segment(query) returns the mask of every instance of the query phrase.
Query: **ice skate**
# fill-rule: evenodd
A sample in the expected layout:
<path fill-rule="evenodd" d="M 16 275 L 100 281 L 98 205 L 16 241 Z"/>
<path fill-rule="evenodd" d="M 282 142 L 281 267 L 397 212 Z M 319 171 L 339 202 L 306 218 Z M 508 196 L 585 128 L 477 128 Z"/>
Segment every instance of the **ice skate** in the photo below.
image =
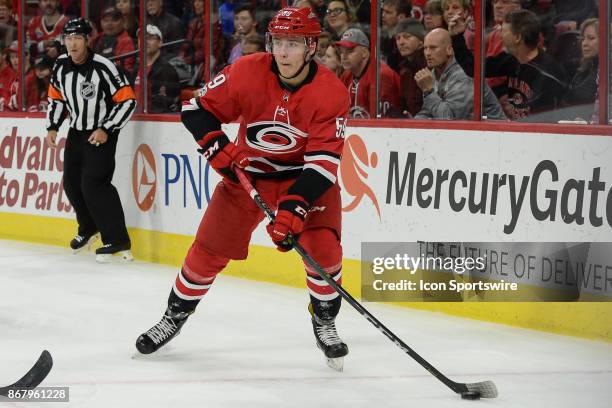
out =
<path fill-rule="evenodd" d="M 125 262 L 129 262 L 134 260 L 133 256 L 131 252 L 131 243 L 130 242 L 120 245 L 106 244 L 96 250 L 96 262 L 101 263 L 111 263 L 116 261 Z"/>
<path fill-rule="evenodd" d="M 337 371 L 342 372 L 343 370 L 344 358 L 348 353 L 348 347 L 339 337 L 335 325 L 335 319 L 322 320 L 313 314 L 312 319 L 313 328 L 318 348 L 323 352 L 329 367 Z"/>
<path fill-rule="evenodd" d="M 179 334 L 182 327 L 185 323 L 189 315 L 189 312 L 173 312 L 169 307 L 160 321 L 145 333 L 139 336 L 136 342 L 136 349 L 142 354 L 150 354 L 155 352 Z"/>
<path fill-rule="evenodd" d="M 74 255 L 84 250 L 89 250 L 94 242 L 100 238 L 100 234 L 96 232 L 92 234 L 77 234 L 70 242 L 70 246 Z"/>

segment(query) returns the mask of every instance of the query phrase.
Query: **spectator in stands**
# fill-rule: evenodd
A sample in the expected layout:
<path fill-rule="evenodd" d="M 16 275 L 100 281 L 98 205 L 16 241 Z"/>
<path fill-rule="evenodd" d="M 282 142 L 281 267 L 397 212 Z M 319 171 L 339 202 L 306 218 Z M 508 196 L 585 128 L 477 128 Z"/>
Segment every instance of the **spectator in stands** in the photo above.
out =
<path fill-rule="evenodd" d="M 410 0 L 386 0 L 382 7 L 382 15 L 381 20 L 383 29 L 392 34 L 395 27 L 399 22 L 403 21 L 411 16 L 411 11 L 412 9 Z"/>
<path fill-rule="evenodd" d="M 256 53 L 265 51 L 265 40 L 263 36 L 257 34 L 250 36 L 246 37 L 243 41 L 242 50 L 242 56 L 250 55 Z"/>
<path fill-rule="evenodd" d="M 319 36 L 319 39 L 317 43 L 317 52 L 315 55 L 315 59 L 321 62 L 325 55 L 327 49 L 332 42 L 332 35 L 328 32 L 323 30 Z"/>
<path fill-rule="evenodd" d="M 447 27 L 451 19 L 461 18 L 466 21 L 466 29 L 464 33 L 467 45 L 470 50 L 473 50 L 473 42 L 475 34 L 475 27 L 474 22 L 470 15 L 470 0 L 442 0 L 441 4 L 442 8 L 444 21 Z"/>
<path fill-rule="evenodd" d="M 576 73 L 570 82 L 567 91 L 562 100 L 562 105 L 568 107 L 563 110 L 563 117 L 568 120 L 580 120 L 589 121 L 591 117 L 597 93 L 597 83 L 599 52 L 599 26 L 597 18 L 592 18 L 584 21 L 580 28 L 581 39 L 582 57 L 580 64 Z"/>
<path fill-rule="evenodd" d="M 411 4 L 409 0 L 386 0 L 382 7 L 382 29 L 380 42 L 382 55 L 389 66 L 397 72 L 399 68 L 400 56 L 395 45 L 394 34 L 395 28 L 399 22 L 403 21 L 411 16 Z"/>
<path fill-rule="evenodd" d="M 396 29 L 395 40 L 398 51 L 402 58 L 400 64 L 399 72 L 400 78 L 401 102 L 402 114 L 409 117 L 416 115 L 421 109 L 423 101 L 422 91 L 417 85 L 415 78 L 416 73 L 427 66 L 423 49 L 423 43 L 425 35 L 425 30 L 422 24 L 416 19 L 409 18 L 397 25 Z"/>
<path fill-rule="evenodd" d="M 2 59 L 0 61 L 0 111 L 8 110 L 11 93 L 11 87 L 14 81 L 18 80 L 17 79 L 16 71 L 12 67 L 10 61 L 10 54 L 9 47 L 3 51 Z"/>
<path fill-rule="evenodd" d="M 10 89 L 10 98 L 8 106 L 9 109 L 14 111 L 19 110 L 22 104 L 21 97 L 21 91 L 18 74 L 12 82 Z M 18 62 L 19 64 L 19 57 L 18 42 L 14 41 L 8 49 L 8 62 L 15 73 L 17 73 L 19 69 Z M 26 76 L 31 73 L 31 56 L 29 51 L 30 47 L 25 44 L 24 45 L 25 58 L 23 60 L 23 69 Z"/>
<path fill-rule="evenodd" d="M 184 30 L 180 19 L 177 17 L 164 11 L 163 0 L 146 0 L 147 23 L 158 28 L 161 32 L 166 43 L 169 43 L 178 40 L 184 39 Z M 181 46 L 176 45 L 172 46 L 164 47 L 164 54 L 176 54 Z"/>
<path fill-rule="evenodd" d="M 180 54 L 184 62 L 192 67 L 201 65 L 205 59 L 204 55 L 205 47 L 205 35 L 204 14 L 205 0 L 192 0 L 193 16 L 189 23 L 186 38 L 188 43 L 182 44 Z"/>
<path fill-rule="evenodd" d="M 11 67 L 16 73 L 18 69 L 19 56 L 18 43 L 17 41 L 13 41 L 10 46 L 7 50 L 8 54 L 8 60 Z M 24 72 L 28 72 L 30 68 L 30 57 L 29 48 L 26 43 L 24 45 L 25 57 L 23 61 L 24 63 Z"/>
<path fill-rule="evenodd" d="M 30 112 L 46 112 L 48 102 L 47 99 L 47 92 L 49 87 L 54 61 L 45 55 L 45 56 L 38 58 L 35 64 L 34 70 L 29 73 L 25 78 L 26 110 Z"/>
<path fill-rule="evenodd" d="M 0 0 L 0 49 L 4 50 L 7 47 L 15 40 L 17 39 L 17 23 L 13 15 L 12 4 L 12 0 Z"/>
<path fill-rule="evenodd" d="M 505 16 L 510 12 L 521 9 L 521 0 L 492 0 L 493 6 L 494 27 L 485 35 L 485 57 L 494 57 L 501 53 L 504 49 L 502 38 L 502 26 Z M 508 92 L 506 75 L 498 77 L 487 77 L 486 82 L 492 89 L 499 99 L 503 106 L 507 106 Z"/>
<path fill-rule="evenodd" d="M 343 73 L 341 62 L 340 52 L 339 54 L 338 49 L 334 44 L 330 44 L 327 48 L 321 62 L 324 65 L 333 72 L 340 78 Z"/>
<path fill-rule="evenodd" d="M 460 16 L 466 20 L 467 20 L 470 15 L 470 0 L 441 0 L 441 6 L 443 14 L 443 18 L 447 25 L 452 17 Z"/>
<path fill-rule="evenodd" d="M 242 48 L 243 40 L 247 37 L 257 35 L 257 21 L 255 17 L 255 12 L 253 7 L 249 5 L 245 5 L 237 8 L 234 12 L 234 24 L 235 30 L 234 38 L 235 44 L 230 53 L 228 61 L 230 64 L 234 62 L 242 55 Z"/>
<path fill-rule="evenodd" d="M 11 86 L 11 95 L 8 106 L 8 109 L 13 111 L 21 109 L 21 96 L 19 82 L 19 75 L 17 75 Z M 13 41 L 8 49 L 8 62 L 15 73 L 19 72 L 19 46 L 17 41 Z M 23 44 L 23 51 L 25 55 L 22 68 L 26 76 L 32 71 L 31 60 L 30 48 L 27 44 Z M 36 44 L 32 44 L 32 48 L 36 51 Z"/>
<path fill-rule="evenodd" d="M 122 15 L 123 23 L 124 28 L 132 38 L 136 39 L 136 33 L 139 27 L 138 21 L 139 15 L 136 8 L 134 4 L 136 0 L 115 0 L 115 4 L 116 8 L 120 11 Z"/>
<path fill-rule="evenodd" d="M 351 28 L 344 33 L 340 41 L 335 44 L 339 49 L 342 66 L 345 71 L 341 79 L 349 90 L 351 101 L 349 116 L 353 118 L 376 118 L 376 112 L 370 109 L 370 88 L 375 86 L 376 80 L 375 66 L 370 64 L 369 40 L 362 30 Z M 400 107 L 399 92 L 399 75 L 386 64 L 381 61 L 380 66 L 380 111 L 383 116 L 399 116 Z"/>
<path fill-rule="evenodd" d="M 489 33 L 486 38 L 486 43 L 485 54 L 488 58 L 496 55 L 503 51 L 504 47 L 502 40 L 501 29 L 507 14 L 513 11 L 521 10 L 521 0 L 493 0 L 493 18 L 495 21 L 495 26 Z"/>
<path fill-rule="evenodd" d="M 580 64 L 582 56 L 582 50 L 580 32 L 573 22 L 562 22 L 557 25 L 555 38 L 546 51 L 553 59 L 557 61 L 565 73 L 566 78 L 570 79 L 574 77 Z"/>
<path fill-rule="evenodd" d="M 147 109 L 149 113 L 159 113 L 176 112 L 178 109 L 178 99 L 180 90 L 178 74 L 172 65 L 167 62 L 161 51 L 161 46 L 164 37 L 161 31 L 158 27 L 149 24 L 146 28 L 147 74 Z M 136 84 L 136 94 L 139 95 L 141 83 L 137 77 Z"/>
<path fill-rule="evenodd" d="M 59 0 L 39 0 L 39 7 L 42 14 L 31 19 L 27 26 L 26 33 L 28 41 L 32 41 L 38 43 L 38 53 L 44 52 L 46 46 L 48 46 L 55 40 L 60 40 L 63 28 L 68 21 L 68 17 L 60 13 L 58 8 L 59 4 Z"/>
<path fill-rule="evenodd" d="M 493 12 L 495 24 L 494 30 L 493 30 L 487 35 L 486 42 L 486 56 L 493 56 L 499 54 L 503 49 L 501 30 L 503 22 L 507 14 L 513 11 L 519 10 L 522 8 L 521 4 L 521 0 L 493 0 Z"/>
<path fill-rule="evenodd" d="M 436 28 L 447 28 L 444 21 L 441 0 L 429 0 L 426 4 L 423 14 L 423 22 L 426 32 L 430 32 L 432 30 Z"/>
<path fill-rule="evenodd" d="M 508 76 L 508 101 L 501 101 L 504 111 L 509 118 L 513 120 L 540 122 L 557 122 L 559 115 L 555 110 L 558 106 L 560 98 L 566 87 L 564 74 L 556 62 L 538 48 L 540 32 L 540 25 L 536 15 L 526 10 L 517 10 L 506 14 L 502 27 L 502 41 L 507 52 L 503 52 L 493 57 L 487 57 L 485 61 L 485 77 L 492 77 Z M 458 62 L 469 76 L 473 76 L 474 69 L 473 56 L 466 46 L 463 34 L 465 27 L 465 20 L 457 19 L 452 21 L 449 30 L 452 36 L 453 48 Z"/>
<path fill-rule="evenodd" d="M 450 35 L 445 29 L 437 28 L 426 35 L 424 45 L 424 51 L 427 62 L 427 67 L 417 72 L 415 76 L 415 81 L 423 93 L 423 107 L 414 118 L 422 119 L 471 120 L 473 112 L 473 79 L 469 78 L 453 57 L 453 49 Z M 484 102 L 484 114 L 490 119 L 506 119 L 497 99 L 489 87 L 485 85 Z"/>
<path fill-rule="evenodd" d="M 349 24 L 354 23 L 356 20 L 355 16 L 347 4 L 345 0 L 332 0 L 328 5 L 326 12 L 326 16 L 325 21 L 329 32 L 333 35 L 332 39 L 336 40 L 340 39 L 345 31 L 349 29 Z"/>
<path fill-rule="evenodd" d="M 112 6 L 106 8 L 101 15 L 101 24 L 102 32 L 94 40 L 92 47 L 94 51 L 107 58 L 119 57 L 114 60 L 115 64 L 122 69 L 130 81 L 133 81 L 135 74 L 135 55 L 127 57 L 121 58 L 121 56 L 135 51 L 134 43 L 132 39 L 124 28 L 122 14 L 117 8 Z"/>

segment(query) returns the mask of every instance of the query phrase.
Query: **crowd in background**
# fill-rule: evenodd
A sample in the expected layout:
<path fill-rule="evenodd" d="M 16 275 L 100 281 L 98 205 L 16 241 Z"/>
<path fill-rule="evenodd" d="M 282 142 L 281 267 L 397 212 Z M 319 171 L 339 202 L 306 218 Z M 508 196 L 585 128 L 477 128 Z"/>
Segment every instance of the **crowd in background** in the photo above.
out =
<path fill-rule="evenodd" d="M 598 95 L 598 0 L 486 0 L 484 54 L 486 83 L 482 95 L 484 116 L 490 120 L 534 121 L 541 122 L 576 121 L 591 122 L 597 119 L 595 105 Z M 89 0 L 87 14 L 93 29 L 89 47 L 112 60 L 126 73 L 140 96 L 142 82 L 140 72 L 146 74 L 147 113 L 178 112 L 181 100 L 192 96 L 203 83 L 206 65 L 211 65 L 213 74 L 245 55 L 265 51 L 265 33 L 269 19 L 281 6 L 280 0 L 236 0 L 216 1 L 211 21 L 212 43 L 209 58 L 205 51 L 205 0 L 144 0 L 146 23 L 145 31 L 146 69 L 140 69 L 139 45 L 140 13 L 138 2 L 134 0 Z M 430 119 L 472 119 L 475 33 L 474 0 L 387 0 L 382 5 L 379 38 L 381 62 L 379 67 L 380 85 L 378 110 L 382 117 Z M 48 84 L 55 60 L 62 51 L 61 30 L 69 18 L 81 15 L 81 0 L 42 0 L 26 2 L 24 58 L 22 65 L 25 75 L 25 101 L 19 90 L 16 0 L 0 0 L 0 47 L 2 54 L 0 65 L 0 110 L 45 111 Z M 288 0 L 288 5 L 310 7 L 323 25 L 315 59 L 335 73 L 351 92 L 351 118 L 376 118 L 370 102 L 371 90 L 376 84 L 376 70 L 370 63 L 371 4 L 364 0 Z"/>

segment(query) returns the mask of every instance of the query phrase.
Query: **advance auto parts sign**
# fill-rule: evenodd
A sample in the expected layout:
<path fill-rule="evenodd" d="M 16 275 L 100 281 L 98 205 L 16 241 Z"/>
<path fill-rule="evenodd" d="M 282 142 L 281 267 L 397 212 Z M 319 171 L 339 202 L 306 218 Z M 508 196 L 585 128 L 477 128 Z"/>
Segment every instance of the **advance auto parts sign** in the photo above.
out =
<path fill-rule="evenodd" d="M 48 147 L 43 136 L 44 127 L 20 126 L 14 126 L 1 129 L 4 134 L 0 134 L 0 211 L 5 211 L 67 217 L 72 217 L 72 208 L 64 192 L 62 180 L 64 147 L 66 142 L 66 138 L 57 138 L 57 148 Z"/>
<path fill-rule="evenodd" d="M 516 133 L 456 131 L 425 129 L 390 129 L 350 128 L 349 132 L 358 136 L 365 146 L 349 142 L 344 150 L 343 164 L 363 164 L 354 169 L 341 171 L 345 211 L 343 219 L 346 252 L 349 257 L 358 251 L 352 240 L 387 241 L 445 240 L 450 241 L 555 241 L 612 241 L 612 137 Z M 371 195 L 365 187 L 355 191 L 357 179 L 372 190 Z"/>

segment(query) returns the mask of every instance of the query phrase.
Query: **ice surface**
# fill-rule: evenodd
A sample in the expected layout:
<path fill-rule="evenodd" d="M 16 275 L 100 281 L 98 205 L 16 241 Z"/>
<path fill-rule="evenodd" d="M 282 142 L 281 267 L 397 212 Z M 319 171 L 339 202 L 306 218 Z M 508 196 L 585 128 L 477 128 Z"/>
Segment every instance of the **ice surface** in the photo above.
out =
<path fill-rule="evenodd" d="M 70 407 L 273 407 L 294 408 L 455 407 L 476 404 L 499 407 L 609 408 L 612 400 L 612 344 L 583 340 L 390 306 L 367 303 L 367 307 L 396 334 L 453 380 L 464 382 L 495 380 L 501 396 L 495 400 L 463 401 L 390 342 L 345 303 L 337 324 L 339 333 L 350 349 L 342 374 L 328 369 L 320 351 L 316 348 L 307 309 L 307 291 L 221 275 L 179 336 L 155 356 L 134 358 L 136 337 L 160 320 L 177 268 L 139 262 L 115 265 L 95 264 L 93 252 L 72 255 L 68 249 L 0 240 L 0 386 L 12 383 L 28 370 L 43 349 L 51 350 L 56 364 L 43 386 L 70 386 Z M 69 404 L 4 403 L 0 407 L 56 407 Z"/>

